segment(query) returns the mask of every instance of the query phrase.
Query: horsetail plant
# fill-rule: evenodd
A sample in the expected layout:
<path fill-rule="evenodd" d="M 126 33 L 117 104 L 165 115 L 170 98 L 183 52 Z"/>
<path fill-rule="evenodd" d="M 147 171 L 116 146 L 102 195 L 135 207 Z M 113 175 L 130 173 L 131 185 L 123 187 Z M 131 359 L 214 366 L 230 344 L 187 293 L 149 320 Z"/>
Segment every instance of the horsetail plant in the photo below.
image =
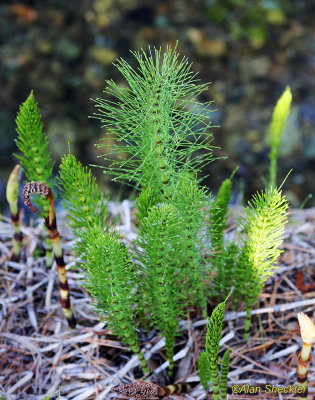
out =
<path fill-rule="evenodd" d="M 95 309 L 100 318 L 108 323 L 113 332 L 137 355 L 144 373 L 150 372 L 147 363 L 141 351 L 137 336 L 135 306 L 136 300 L 135 295 L 137 282 L 135 280 L 134 267 L 128 254 L 128 250 L 122 242 L 117 233 L 110 233 L 109 228 L 107 208 L 103 195 L 100 191 L 90 170 L 77 161 L 73 155 L 69 154 L 63 157 L 59 170 L 60 174 L 59 185 L 64 200 L 63 204 L 68 213 L 73 234 L 78 238 L 75 248 L 76 253 L 82 261 L 81 265 L 85 270 L 85 287 L 92 296 L 95 302 Z"/>
<path fill-rule="evenodd" d="M 207 85 L 197 83 L 196 74 L 191 70 L 191 66 L 186 58 L 179 60 L 179 55 L 168 47 L 166 52 L 162 54 L 161 50 L 156 50 L 148 56 L 144 51 L 132 53 L 138 63 L 138 70 L 133 69 L 123 58 L 117 61 L 116 66 L 126 80 L 128 86 L 123 88 L 111 81 L 107 81 L 107 87 L 104 93 L 112 100 L 99 98 L 95 100 L 99 112 L 95 114 L 107 128 L 106 133 L 111 141 L 113 134 L 116 138 L 116 145 L 106 144 L 106 137 L 98 147 L 111 147 L 103 157 L 109 162 L 109 166 L 105 166 L 105 172 L 114 175 L 114 181 L 123 181 L 144 189 L 151 187 L 157 202 L 167 199 L 172 192 L 171 185 L 177 182 L 176 177 L 177 173 L 183 170 L 195 174 L 204 165 L 211 161 L 212 148 L 210 144 L 212 136 L 208 131 L 210 125 L 208 103 L 201 104 L 196 97 L 207 90 Z M 123 153 L 130 155 L 127 159 L 119 160 Z"/>
<path fill-rule="evenodd" d="M 86 262 L 86 279 L 85 286 L 95 300 L 95 309 L 101 319 L 105 321 L 116 335 L 119 336 L 123 344 L 127 345 L 138 357 L 142 369 L 145 374 L 149 373 L 149 368 L 147 363 L 141 350 L 137 334 L 136 312 L 134 307 L 136 302 L 135 293 L 135 280 L 134 267 L 127 249 L 117 234 L 106 232 L 92 238 L 87 249 Z"/>
<path fill-rule="evenodd" d="M 30 195 L 34 194 L 43 196 L 48 199 L 49 205 L 48 216 L 44 218 L 45 225 L 49 234 L 49 238 L 51 242 L 57 267 L 57 271 L 59 283 L 59 291 L 62 310 L 70 328 L 75 328 L 76 324 L 75 318 L 71 309 L 68 283 L 66 273 L 66 269 L 59 234 L 57 227 L 54 205 L 54 197 L 52 191 L 46 184 L 32 181 L 25 184 L 23 191 L 24 204 L 33 212 L 39 216 L 40 211 L 31 203 Z"/>
<path fill-rule="evenodd" d="M 220 400 L 220 389 L 219 366 L 219 348 L 221 337 L 222 339 L 221 333 L 225 312 L 227 298 L 224 302 L 220 303 L 212 312 L 211 318 L 208 317 L 205 351 L 200 354 L 198 362 L 199 373 L 200 380 L 205 390 L 209 389 L 210 380 L 212 381 L 213 399 L 216 400 Z M 223 392 L 222 400 L 226 398 L 227 373 L 229 368 L 229 352 L 224 354 L 221 369 L 221 396 Z"/>
<path fill-rule="evenodd" d="M 16 120 L 18 137 L 15 141 L 22 154 L 14 154 L 19 161 L 24 170 L 27 181 L 35 181 L 42 182 L 50 187 L 54 188 L 54 180 L 52 177 L 53 164 L 48 149 L 48 141 L 45 133 L 44 135 L 40 112 L 32 91 L 26 101 L 20 107 Z M 49 203 L 47 199 L 43 198 L 39 198 L 34 201 L 39 209 L 41 217 L 47 218 L 49 213 Z M 51 267 L 53 262 L 53 258 L 51 242 L 47 238 L 46 243 L 46 263 L 47 267 Z"/>
<path fill-rule="evenodd" d="M 13 246 L 11 260 L 19 262 L 21 253 L 21 244 L 23 239 L 23 235 L 20 229 L 19 215 L 18 204 L 19 180 L 20 173 L 21 169 L 21 166 L 17 164 L 14 168 L 10 175 L 7 183 L 6 192 L 6 197 L 9 204 L 11 220 L 14 231 L 13 242 Z"/>
<path fill-rule="evenodd" d="M 92 234 L 97 236 L 102 232 L 106 232 L 109 227 L 107 207 L 104 197 L 97 185 L 95 179 L 87 167 L 83 167 L 81 163 L 76 160 L 75 156 L 70 153 L 63 157 L 59 169 L 59 188 L 61 192 L 63 207 L 67 210 L 67 214 L 73 234 L 79 239 L 75 245 L 75 253 L 85 262 L 86 247 L 89 245 L 86 243 L 87 235 L 91 241 Z"/>
<path fill-rule="evenodd" d="M 286 87 L 285 91 L 282 94 L 274 108 L 272 119 L 270 126 L 270 131 L 269 135 L 268 142 L 271 148 L 269 154 L 270 164 L 269 177 L 269 181 L 268 186 L 269 188 L 277 186 L 276 185 L 277 168 L 278 150 L 282 139 L 282 135 L 290 112 L 290 108 L 292 100 L 292 95 L 290 89 L 290 87 Z"/>
<path fill-rule="evenodd" d="M 303 400 L 307 399 L 308 389 L 307 375 L 308 367 L 312 357 L 311 354 L 311 347 L 315 340 L 315 325 L 309 317 L 305 314 L 301 312 L 297 314 L 300 327 L 301 337 L 303 341 L 303 345 L 301 353 L 299 355 L 299 364 L 297 369 L 298 383 L 299 388 L 303 389 L 303 395 L 299 396 L 299 400 Z"/>
<path fill-rule="evenodd" d="M 238 223 L 241 230 L 240 237 L 243 247 L 239 257 L 236 270 L 237 280 L 235 281 L 234 302 L 239 298 L 246 304 L 246 313 L 244 333 L 244 337 L 248 337 L 251 321 L 251 311 L 262 290 L 264 284 L 269 277 L 273 275 L 273 271 L 278 257 L 282 251 L 279 248 L 283 240 L 284 229 L 287 217 L 287 211 L 288 205 L 286 199 L 278 188 L 271 187 L 270 189 L 260 193 L 255 194 L 245 211 L 245 216 L 240 219 Z"/>
<path fill-rule="evenodd" d="M 172 374 L 174 338 L 176 334 L 179 318 L 190 303 L 198 304 L 204 311 L 206 307 L 206 289 L 203 285 L 203 277 L 206 273 L 204 265 L 200 262 L 202 245 L 198 235 L 204 228 L 207 213 L 206 192 L 200 187 L 197 175 L 203 165 L 212 161 L 211 134 L 207 131 L 210 126 L 208 104 L 200 104 L 196 98 L 207 89 L 207 85 L 197 83 L 196 74 L 192 71 L 187 59 L 179 60 L 179 55 L 168 47 L 164 55 L 160 49 L 147 55 L 144 51 L 133 53 L 138 63 L 138 70 L 133 69 L 126 61 L 119 59 L 115 65 L 127 81 L 127 87 L 122 88 L 110 80 L 104 93 L 111 99 L 95 99 L 99 111 L 96 115 L 106 127 L 106 135 L 116 136 L 116 143 L 104 156 L 109 165 L 104 167 L 106 172 L 114 176 L 114 181 L 123 181 L 140 189 L 140 194 L 136 202 L 138 210 L 139 238 L 135 244 L 141 248 L 137 253 L 139 276 L 143 277 L 137 288 L 139 316 L 146 316 L 165 335 L 167 355 L 170 365 L 168 373 Z M 100 147 L 107 147 L 106 137 Z M 128 155 L 122 159 L 122 154 Z"/>

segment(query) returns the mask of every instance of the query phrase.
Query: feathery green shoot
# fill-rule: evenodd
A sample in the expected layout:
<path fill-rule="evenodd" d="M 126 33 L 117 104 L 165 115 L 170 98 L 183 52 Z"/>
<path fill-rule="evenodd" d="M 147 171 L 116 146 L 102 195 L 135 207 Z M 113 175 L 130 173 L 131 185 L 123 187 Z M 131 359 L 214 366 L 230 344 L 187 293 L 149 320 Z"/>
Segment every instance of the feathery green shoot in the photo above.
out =
<path fill-rule="evenodd" d="M 174 206 L 169 204 L 161 204 L 151 208 L 146 218 L 142 220 L 139 229 L 136 243 L 141 249 L 137 256 L 138 261 L 140 264 L 140 272 L 143 282 L 140 287 L 140 292 L 139 303 L 143 309 L 149 310 L 153 326 L 161 330 L 164 334 L 166 342 L 166 350 L 168 359 L 170 364 L 169 369 L 169 373 L 171 376 L 173 366 L 174 340 L 178 323 L 178 318 L 183 315 L 183 308 L 185 305 L 185 299 L 180 289 L 179 284 L 180 280 L 184 278 L 177 258 L 181 248 L 180 231 L 180 215 Z M 142 304 L 145 300 L 146 304 Z"/>
<path fill-rule="evenodd" d="M 268 140 L 268 143 L 271 147 L 269 155 L 270 160 L 269 181 L 268 187 L 270 188 L 276 186 L 277 165 L 278 151 L 281 141 L 286 122 L 290 112 L 290 108 L 292 100 L 292 95 L 289 86 L 285 90 L 277 102 L 276 106 L 274 108 L 272 119 L 270 126 L 270 132 Z"/>
<path fill-rule="evenodd" d="M 32 91 L 26 101 L 20 107 L 16 120 L 18 137 L 15 141 L 22 154 L 14 154 L 19 161 L 24 170 L 27 181 L 38 181 L 44 183 L 53 189 L 55 183 L 52 176 L 53 164 L 48 148 L 48 140 L 46 135 L 43 131 L 43 124 L 41 118 L 40 112 Z M 35 202 L 40 211 L 42 218 L 48 217 L 49 207 L 49 201 L 43 197 L 35 198 Z M 53 260 L 52 250 L 50 241 L 46 239 L 46 263 L 47 267 L 51 267 Z"/>
<path fill-rule="evenodd" d="M 208 391 L 209 389 L 210 384 L 211 380 L 211 371 L 209 366 L 209 362 L 205 351 L 204 351 L 199 354 L 199 356 L 197 361 L 198 371 L 199 369 L 198 374 L 202 385 L 205 390 Z"/>
<path fill-rule="evenodd" d="M 74 155 L 68 154 L 63 157 L 59 169 L 59 185 L 62 195 L 64 208 L 67 210 L 67 214 L 70 221 L 70 225 L 75 236 L 79 239 L 76 244 L 75 248 L 78 255 L 84 260 L 85 258 L 85 251 L 87 244 L 87 236 L 95 235 L 107 231 L 109 226 L 107 208 L 104 197 L 97 185 L 95 179 L 87 167 L 83 167 L 81 163 L 77 161 Z"/>
<path fill-rule="evenodd" d="M 225 312 L 226 302 L 228 298 L 226 300 L 218 305 L 212 312 L 211 318 L 208 317 L 205 351 L 200 354 L 198 361 L 199 374 L 200 380 L 204 388 L 208 391 L 210 380 L 212 381 L 213 399 L 216 400 L 220 400 L 219 369 L 219 349 L 220 341 L 222 337 L 221 334 Z M 225 359 L 223 370 L 223 382 L 221 382 L 221 389 L 223 386 L 223 394 L 226 389 L 226 385 L 227 371 L 228 367 Z"/>
<path fill-rule="evenodd" d="M 116 100 L 95 99 L 99 111 L 96 115 L 103 123 L 106 128 L 106 135 L 117 137 L 115 146 L 105 144 L 98 145 L 102 147 L 110 147 L 104 157 L 111 164 L 105 168 L 106 173 L 114 174 L 114 180 L 132 182 L 145 188 L 149 186 L 155 188 L 156 193 L 162 193 L 167 197 L 169 193 L 168 184 L 170 180 L 179 170 L 198 171 L 206 164 L 211 161 L 210 135 L 208 131 L 210 124 L 208 117 L 208 104 L 202 104 L 197 101 L 197 97 L 207 89 L 207 85 L 197 83 L 196 73 L 191 70 L 191 66 L 186 58 L 179 60 L 179 55 L 168 47 L 165 53 L 156 49 L 148 55 L 144 51 L 132 53 L 138 62 L 138 69 L 133 69 L 123 58 L 117 61 L 116 66 L 127 81 L 127 87 L 122 88 L 110 80 L 104 94 Z M 118 160 L 123 153 L 129 154 L 128 159 Z M 207 154 L 199 154 L 206 150 Z"/>
<path fill-rule="evenodd" d="M 244 336 L 248 336 L 251 318 L 251 310 L 261 291 L 265 282 L 273 273 L 277 259 L 281 252 L 279 247 L 283 241 L 284 229 L 287 217 L 287 211 L 288 205 L 286 200 L 279 189 L 272 187 L 264 192 L 255 194 L 245 211 L 245 216 L 239 220 L 239 224 L 241 231 L 240 237 L 243 247 L 239 260 L 237 268 L 237 277 L 235 291 L 235 296 L 241 298 L 247 306 L 247 314 L 245 322 L 245 331 Z"/>
<path fill-rule="evenodd" d="M 94 237 L 86 249 L 86 288 L 95 300 L 95 307 L 96 311 L 101 318 L 108 323 L 114 334 L 118 335 L 123 343 L 129 346 L 132 351 L 137 355 L 144 373 L 148 373 L 149 371 L 146 361 L 141 351 L 137 335 L 135 315 L 136 292 L 135 288 L 136 284 L 133 264 L 126 248 L 117 235 L 107 232 Z"/>

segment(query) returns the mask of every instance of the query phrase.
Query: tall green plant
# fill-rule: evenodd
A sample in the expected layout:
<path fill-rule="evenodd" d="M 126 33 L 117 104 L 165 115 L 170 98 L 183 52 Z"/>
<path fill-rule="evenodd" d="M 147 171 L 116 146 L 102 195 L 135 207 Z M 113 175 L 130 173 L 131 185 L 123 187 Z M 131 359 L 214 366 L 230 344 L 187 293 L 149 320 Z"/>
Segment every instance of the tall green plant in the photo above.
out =
<path fill-rule="evenodd" d="M 19 161 L 24 170 L 27 181 L 38 181 L 43 183 L 54 189 L 54 180 L 52 176 L 53 165 L 48 148 L 48 140 L 46 135 L 43 131 L 43 124 L 41 118 L 40 112 L 32 91 L 26 101 L 20 107 L 16 120 L 17 130 L 18 136 L 16 142 L 18 148 L 22 154 L 14 154 Z M 49 201 L 43 197 L 35 199 L 35 201 L 43 218 L 48 217 L 49 211 Z M 52 247 L 50 242 L 47 238 L 46 243 L 46 266 L 51 267 L 53 260 Z"/>
<path fill-rule="evenodd" d="M 144 278 L 138 288 L 139 297 L 138 310 L 142 319 L 145 314 L 165 335 L 167 355 L 170 363 L 169 374 L 173 365 L 172 357 L 178 319 L 187 305 L 196 303 L 206 310 L 205 288 L 202 281 L 205 271 L 201 261 L 202 242 L 198 236 L 204 228 L 207 213 L 206 192 L 200 185 L 197 175 L 202 166 L 212 160 L 211 153 L 208 113 L 208 104 L 200 104 L 196 98 L 207 89 L 206 85 L 197 83 L 196 76 L 186 58 L 179 60 L 179 55 L 169 48 L 163 54 L 161 50 L 155 50 L 148 55 L 144 52 L 134 53 L 139 68 L 134 69 L 123 59 L 118 60 L 116 66 L 126 80 L 128 86 L 122 88 L 110 80 L 105 92 L 110 99 L 96 99 L 96 105 L 99 111 L 97 116 L 105 126 L 107 135 L 116 137 L 116 142 L 103 157 L 110 163 L 105 168 L 106 173 L 114 174 L 114 180 L 126 182 L 142 190 L 136 202 L 138 210 L 139 238 L 137 243 L 142 250 L 138 254 L 138 258 Z M 128 154 L 126 159 L 120 160 L 121 153 Z M 100 147 L 107 147 L 106 141 Z"/>

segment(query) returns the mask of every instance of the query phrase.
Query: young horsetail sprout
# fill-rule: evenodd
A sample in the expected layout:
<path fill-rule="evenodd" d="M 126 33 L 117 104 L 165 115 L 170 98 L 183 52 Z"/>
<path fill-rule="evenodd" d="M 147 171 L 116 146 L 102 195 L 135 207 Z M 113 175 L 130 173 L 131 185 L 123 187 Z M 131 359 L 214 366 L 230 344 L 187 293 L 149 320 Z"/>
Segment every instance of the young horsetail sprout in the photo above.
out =
<path fill-rule="evenodd" d="M 211 380 L 211 369 L 210 371 L 208 359 L 205 351 L 204 351 L 199 354 L 199 356 L 197 362 L 198 369 L 198 373 L 200 380 L 200 382 L 205 390 L 208 391 L 209 389 L 210 384 Z"/>
<path fill-rule="evenodd" d="M 303 341 L 303 345 L 301 353 L 299 355 L 299 364 L 297 368 L 298 386 L 304 389 L 303 394 L 304 395 L 300 395 L 299 400 L 306 400 L 308 392 L 307 373 L 308 367 L 312 357 L 311 354 L 311 347 L 315 339 L 315 325 L 307 315 L 301 312 L 297 314 L 300 327 L 301 337 Z"/>
<path fill-rule="evenodd" d="M 126 248 L 117 234 L 109 234 L 108 214 L 103 195 L 97 185 L 95 179 L 92 175 L 90 170 L 77 161 L 74 155 L 68 154 L 61 159 L 59 185 L 62 193 L 63 204 L 68 213 L 73 234 L 79 239 L 76 244 L 75 251 L 82 261 L 81 267 L 85 269 L 85 287 L 94 299 L 96 312 L 106 321 L 117 336 L 137 355 L 144 374 L 149 372 L 147 363 L 141 351 L 137 335 L 135 317 L 135 288 L 137 283 L 133 274 L 134 269 Z"/>
<path fill-rule="evenodd" d="M 264 284 L 269 277 L 273 275 L 273 271 L 276 266 L 276 262 L 281 252 L 279 248 L 283 241 L 284 229 L 287 218 L 287 211 L 288 205 L 286 200 L 279 189 L 272 187 L 264 192 L 255 194 L 245 211 L 245 216 L 240 219 L 238 223 L 241 230 L 240 237 L 243 247 L 237 264 L 236 273 L 238 279 L 235 281 L 234 300 L 240 299 L 246 303 L 246 313 L 244 333 L 244 337 L 248 337 L 251 321 L 251 311 L 261 292 Z"/>
<path fill-rule="evenodd" d="M 48 141 L 45 133 L 44 135 L 40 112 L 32 91 L 26 101 L 20 107 L 16 120 L 18 137 L 15 141 L 22 155 L 14 154 L 19 161 L 24 170 L 27 181 L 37 181 L 42 182 L 50 187 L 54 188 L 54 180 L 52 177 L 53 164 L 48 149 Z M 49 209 L 49 203 L 47 199 L 41 197 L 34 200 L 35 204 L 40 210 L 41 216 L 45 218 L 48 217 Z M 46 244 L 46 266 L 50 268 L 53 262 L 52 245 L 47 237 Z"/>
<path fill-rule="evenodd" d="M 63 253 L 61 245 L 59 233 L 57 229 L 57 226 L 54 207 L 54 197 L 52 191 L 46 184 L 34 181 L 30 181 L 24 187 L 23 192 L 24 204 L 29 207 L 31 211 L 38 215 L 39 211 L 31 202 L 30 197 L 32 194 L 41 195 L 49 200 L 49 205 L 48 216 L 44 218 L 45 225 L 48 231 L 50 241 L 51 241 L 57 267 L 57 271 L 59 283 L 59 291 L 62 310 L 68 323 L 71 328 L 75 328 L 76 324 L 75 318 L 71 309 L 68 282 L 67 283 L 66 269 L 63 257 Z"/>
<path fill-rule="evenodd" d="M 12 254 L 11 259 L 13 261 L 19 261 L 20 257 L 21 249 L 21 244 L 23 239 L 23 235 L 20 229 L 19 217 L 18 202 L 19 182 L 19 178 L 21 166 L 17 164 L 14 168 L 9 177 L 6 189 L 6 197 L 9 204 L 11 219 L 12 224 L 14 229 L 13 244 Z"/>
<path fill-rule="evenodd" d="M 63 157 L 59 169 L 59 186 L 62 197 L 62 203 L 67 213 L 73 235 L 78 238 L 75 245 L 75 251 L 82 261 L 85 262 L 86 247 L 90 244 L 86 242 L 88 234 L 90 241 L 92 234 L 97 235 L 102 232 L 108 231 L 109 228 L 107 206 L 104 197 L 96 183 L 95 179 L 87 167 L 83 167 L 81 163 L 77 161 L 75 156 L 69 153 Z M 84 268 L 84 264 L 80 265 Z"/>
<path fill-rule="evenodd" d="M 268 187 L 270 188 L 276 186 L 277 168 L 278 150 L 281 143 L 282 137 L 286 122 L 290 112 L 290 108 L 292 100 L 292 95 L 289 86 L 285 90 L 279 99 L 274 109 L 272 119 L 270 126 L 270 132 L 268 142 L 271 148 L 269 153 L 270 165 L 269 176 L 269 180 Z"/>
<path fill-rule="evenodd" d="M 226 400 L 227 398 L 227 384 L 229 368 L 230 358 L 230 349 L 227 349 L 223 355 L 222 359 L 221 368 L 221 380 L 220 384 L 221 396 L 221 400 Z"/>
<path fill-rule="evenodd" d="M 149 373 L 149 367 L 140 348 L 137 331 L 136 314 L 134 306 L 136 302 L 135 294 L 136 278 L 134 272 L 134 267 L 127 249 L 117 234 L 108 233 L 99 233 L 99 236 L 94 235 L 86 238 L 86 244 L 88 244 L 86 251 L 86 277 L 85 286 L 95 300 L 95 308 L 101 319 L 108 324 L 113 333 L 120 337 L 122 343 L 128 346 L 138 357 L 142 369 L 145 374 Z"/>
<path fill-rule="evenodd" d="M 220 303 L 212 312 L 211 318 L 208 317 L 208 321 L 206 339 L 205 352 L 201 353 L 200 361 L 198 360 L 199 373 L 200 380 L 205 389 L 208 390 L 210 378 L 209 377 L 209 370 L 211 376 L 213 395 L 213 400 L 220 400 L 219 368 L 219 345 L 222 337 L 221 334 L 225 312 L 227 298 L 224 302 Z M 229 360 L 225 354 L 223 372 L 221 368 L 221 377 L 223 376 L 223 383 L 221 378 L 221 390 L 223 387 L 223 393 L 226 393 L 226 382 Z M 230 297 L 231 291 L 229 295 Z"/>

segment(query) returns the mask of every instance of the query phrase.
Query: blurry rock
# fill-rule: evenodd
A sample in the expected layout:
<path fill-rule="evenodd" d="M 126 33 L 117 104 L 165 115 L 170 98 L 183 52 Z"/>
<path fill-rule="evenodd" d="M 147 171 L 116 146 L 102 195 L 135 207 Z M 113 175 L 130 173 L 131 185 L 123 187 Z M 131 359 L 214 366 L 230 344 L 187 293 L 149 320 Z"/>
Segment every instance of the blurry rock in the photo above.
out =
<path fill-rule="evenodd" d="M 260 57 L 249 58 L 241 60 L 239 63 L 240 68 L 243 79 L 247 81 L 253 79 L 251 78 L 264 77 L 268 74 L 270 67 L 271 61 L 266 57 L 268 56 L 258 56 Z"/>
<path fill-rule="evenodd" d="M 37 11 L 34 9 L 28 6 L 19 3 L 15 4 L 10 6 L 11 12 L 15 14 L 19 19 L 24 20 L 30 23 L 31 23 L 37 19 L 38 15 Z"/>
<path fill-rule="evenodd" d="M 114 61 L 117 59 L 118 55 L 114 50 L 101 46 L 94 46 L 90 48 L 89 53 L 92 59 L 105 66 L 109 65 Z"/>
<path fill-rule="evenodd" d="M 52 158 L 59 160 L 64 154 L 68 152 L 68 140 L 71 144 L 71 147 L 75 153 L 74 145 L 77 135 L 77 126 L 72 120 L 64 118 L 58 118 L 60 119 L 55 119 L 50 122 L 47 128 L 47 134 L 49 142 L 49 150 L 52 154 Z"/>
<path fill-rule="evenodd" d="M 36 48 L 41 54 L 46 55 L 51 53 L 53 48 L 52 43 L 45 39 L 40 38 L 35 42 L 35 46 Z"/>
<path fill-rule="evenodd" d="M 195 28 L 190 28 L 187 32 L 187 36 L 194 45 L 196 49 L 197 54 L 200 56 L 205 57 L 209 56 L 214 57 L 219 57 L 225 54 L 227 50 L 227 47 L 225 42 L 221 40 L 212 40 L 207 38 L 204 32 L 199 29 Z"/>
<path fill-rule="evenodd" d="M 291 106 L 290 114 L 287 121 L 283 134 L 282 139 L 282 143 L 279 149 L 279 156 L 287 157 L 296 153 L 296 151 L 301 150 L 302 143 L 301 138 L 301 132 L 299 124 L 299 109 L 296 105 Z"/>
<path fill-rule="evenodd" d="M 89 65 L 84 74 L 84 79 L 88 84 L 94 88 L 98 89 L 103 86 L 104 82 L 105 77 L 106 79 L 105 72 L 99 65 Z"/>
<path fill-rule="evenodd" d="M 62 57 L 66 59 L 71 60 L 77 58 L 80 54 L 81 50 L 79 46 L 73 41 L 69 38 L 61 38 L 57 43 L 55 49 L 57 54 Z"/>

